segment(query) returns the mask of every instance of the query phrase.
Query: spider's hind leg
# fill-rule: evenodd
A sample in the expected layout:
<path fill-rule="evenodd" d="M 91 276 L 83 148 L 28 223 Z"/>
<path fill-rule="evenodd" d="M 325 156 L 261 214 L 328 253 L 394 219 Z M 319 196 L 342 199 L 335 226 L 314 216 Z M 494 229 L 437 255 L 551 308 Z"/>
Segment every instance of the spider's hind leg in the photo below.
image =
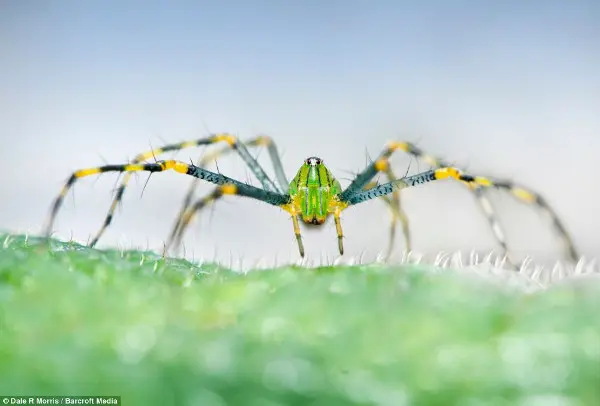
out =
<path fill-rule="evenodd" d="M 368 165 L 342 193 L 340 197 L 345 199 L 358 192 L 378 173 L 387 167 L 389 158 L 397 151 L 402 151 L 436 168 L 452 166 L 448 162 L 428 154 L 410 142 L 392 141 L 388 145 L 375 161 Z M 580 257 L 573 243 L 572 239 L 559 217 L 542 196 L 537 193 L 519 186 L 509 181 L 499 180 L 494 180 L 495 186 L 508 192 L 515 198 L 522 203 L 535 206 L 541 211 L 551 218 L 553 228 L 563 242 L 569 258 L 577 263 Z M 484 213 L 493 232 L 495 239 L 502 249 L 502 254 L 512 266 L 516 268 L 515 262 L 508 248 L 503 228 L 499 222 L 497 213 L 490 203 L 483 190 L 475 185 L 471 185 L 470 189 L 474 194 L 481 209 Z M 469 185 L 468 181 L 463 183 Z"/>
<path fill-rule="evenodd" d="M 278 150 L 276 145 L 271 137 L 265 135 L 261 135 L 237 144 L 244 148 L 266 147 L 271 160 L 277 182 L 275 185 L 276 190 L 281 193 L 285 193 L 289 183 L 286 177 Z M 181 227 L 180 223 L 184 217 L 186 210 L 190 209 L 199 180 L 195 178 L 191 183 L 182 202 L 180 210 L 172 227 L 171 239 Z M 197 166 L 201 167 L 205 167 L 219 158 L 231 153 L 234 150 L 228 146 L 226 146 L 215 151 L 205 154 L 202 158 L 198 160 Z M 266 172 L 257 161 L 253 158 L 251 163 L 246 157 L 244 161 L 255 176 L 259 177 L 257 167 L 264 173 Z"/>
<path fill-rule="evenodd" d="M 168 239 L 165 245 L 165 250 L 163 254 L 165 256 L 169 249 L 173 246 L 177 247 L 180 246 L 183 235 L 195 216 L 203 209 L 213 204 L 227 194 L 235 194 L 235 190 L 226 185 L 217 187 L 209 194 L 199 199 L 193 204 L 186 206 L 185 209 L 180 214 L 172 229 Z"/>
<path fill-rule="evenodd" d="M 379 199 L 384 202 L 389 209 L 391 213 L 388 244 L 385 254 L 384 259 L 388 259 L 390 257 L 393 250 L 396 236 L 396 232 L 398 221 L 400 221 L 404 238 L 405 250 L 408 254 L 412 249 L 409 219 L 400 202 L 400 190 L 394 190 L 391 197 L 389 196 L 383 196 Z M 386 176 L 390 182 L 397 179 L 389 164 L 384 170 Z M 368 190 L 378 185 L 374 181 L 367 184 L 362 190 Z"/>
<path fill-rule="evenodd" d="M 531 190 L 525 188 L 507 180 L 495 180 L 494 182 L 498 187 L 506 190 L 515 198 L 519 201 L 527 205 L 534 206 L 540 211 L 549 217 L 556 234 L 558 235 L 563 244 L 566 254 L 571 261 L 577 263 L 581 257 L 573 242 L 572 238 L 558 215 L 541 195 Z"/>
<path fill-rule="evenodd" d="M 195 203 L 190 205 L 185 208 L 177 219 L 166 244 L 164 256 L 172 246 L 176 247 L 180 246 L 183 235 L 193 219 L 200 211 L 227 195 L 234 195 L 250 197 L 263 202 L 273 205 L 278 206 L 292 215 L 293 225 L 300 255 L 304 258 L 304 248 L 301 235 L 298 217 L 299 213 L 295 212 L 293 204 L 290 204 L 289 195 L 270 193 L 254 187 L 238 184 L 239 185 L 225 185 L 217 187 L 209 194 L 195 201 Z"/>

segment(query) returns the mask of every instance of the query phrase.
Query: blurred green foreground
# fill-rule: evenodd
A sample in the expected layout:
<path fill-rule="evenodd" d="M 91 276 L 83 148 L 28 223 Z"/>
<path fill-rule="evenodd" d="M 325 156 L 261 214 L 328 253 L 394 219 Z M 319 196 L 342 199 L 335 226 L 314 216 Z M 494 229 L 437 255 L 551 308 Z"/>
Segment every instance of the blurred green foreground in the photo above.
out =
<path fill-rule="evenodd" d="M 165 260 L 150 252 L 101 251 L 51 240 L 50 249 L 34 238 L 0 235 L 0 395 L 120 395 L 124 405 L 274 406 L 279 405 L 335 405 L 600 406 L 600 285 L 587 289 L 556 288 L 529 295 L 503 289 L 451 273 L 434 273 L 425 267 L 351 266 L 310 269 L 290 267 L 240 274 L 212 265 L 195 265 L 183 260 Z"/>

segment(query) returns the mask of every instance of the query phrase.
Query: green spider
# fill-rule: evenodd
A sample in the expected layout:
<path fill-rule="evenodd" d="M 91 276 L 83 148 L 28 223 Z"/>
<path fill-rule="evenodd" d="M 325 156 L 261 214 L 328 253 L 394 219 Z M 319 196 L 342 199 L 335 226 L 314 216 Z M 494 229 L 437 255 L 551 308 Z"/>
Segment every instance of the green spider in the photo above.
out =
<path fill-rule="evenodd" d="M 576 261 L 579 257 L 566 230 L 554 212 L 540 195 L 506 181 L 491 180 L 485 177 L 466 175 L 459 169 L 425 153 L 411 143 L 405 142 L 390 142 L 377 159 L 371 162 L 344 190 L 321 159 L 313 156 L 306 159 L 291 182 L 287 181 L 278 151 L 272 139 L 266 135 L 241 143 L 233 134 L 219 133 L 201 139 L 172 144 L 139 154 L 129 164 L 109 165 L 78 170 L 71 175 L 54 202 L 44 233 L 49 236 L 58 211 L 69 190 L 79 178 L 107 172 L 125 172 L 124 177 L 118 189 L 102 226 L 89 245 L 94 246 L 112 221 L 115 212 L 133 173 L 138 171 L 161 172 L 171 169 L 195 178 L 188 192 L 166 245 L 166 249 L 175 244 L 179 244 L 186 229 L 195 214 L 209 204 L 227 195 L 237 195 L 255 199 L 280 208 L 290 214 L 300 254 L 303 258 L 305 252 L 300 230 L 299 219 L 309 225 L 323 225 L 330 215 L 334 218 L 340 255 L 344 253 L 341 214 L 346 208 L 380 197 L 393 212 L 387 256 L 392 250 L 397 222 L 401 221 L 405 239 L 405 249 L 410 252 L 411 246 L 408 219 L 400 205 L 399 190 L 433 181 L 451 178 L 466 184 L 476 197 L 499 243 L 503 249 L 503 254 L 508 257 L 508 251 L 503 231 L 489 201 L 483 192 L 483 188 L 494 187 L 507 190 L 520 201 L 536 205 L 549 215 L 555 228 L 564 242 L 569 256 Z M 261 184 L 261 189 L 203 168 L 207 164 L 228 151 L 236 151 Z M 166 152 L 192 147 L 214 144 L 224 142 L 228 145 L 223 149 L 207 156 L 196 165 L 174 160 L 165 160 L 149 163 L 142 162 Z M 395 151 L 403 151 L 432 165 L 434 169 L 411 176 L 396 178 L 389 164 L 389 159 Z M 246 147 L 266 146 L 274 168 L 277 184 L 273 181 L 246 148 Z M 218 185 L 212 193 L 192 203 L 194 189 L 200 179 Z M 384 173 L 390 182 L 379 185 L 373 180 L 378 173 Z"/>

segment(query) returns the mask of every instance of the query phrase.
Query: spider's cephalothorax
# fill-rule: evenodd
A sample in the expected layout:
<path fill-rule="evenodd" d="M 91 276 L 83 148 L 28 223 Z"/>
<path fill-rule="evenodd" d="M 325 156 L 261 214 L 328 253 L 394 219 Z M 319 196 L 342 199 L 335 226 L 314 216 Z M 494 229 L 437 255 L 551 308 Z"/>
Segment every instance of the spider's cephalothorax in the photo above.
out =
<path fill-rule="evenodd" d="M 319 225 L 324 223 L 328 215 L 334 212 L 340 205 L 337 195 L 342 191 L 340 183 L 335 179 L 329 170 L 324 164 L 322 159 L 315 157 L 309 157 L 305 161 L 289 185 L 288 192 L 291 199 L 291 204 L 295 206 L 295 209 L 301 213 L 301 218 L 303 222 L 308 224 Z"/>
<path fill-rule="evenodd" d="M 554 228 L 564 241 L 567 252 L 571 260 L 577 261 L 579 256 L 562 222 L 542 197 L 509 181 L 492 181 L 486 178 L 465 175 L 442 160 L 427 154 L 411 143 L 398 141 L 390 142 L 377 159 L 371 162 L 344 190 L 318 157 L 307 157 L 291 183 L 287 180 L 277 148 L 269 136 L 260 136 L 245 142 L 239 142 L 235 136 L 227 133 L 217 133 L 201 139 L 171 144 L 139 154 L 130 163 L 81 169 L 72 173 L 54 202 L 45 231 L 46 236 L 50 235 L 55 217 L 68 191 L 79 178 L 107 172 L 126 172 L 103 223 L 90 245 L 94 246 L 111 221 L 133 172 L 139 171 L 156 172 L 172 170 L 195 178 L 186 196 L 166 247 L 179 243 L 194 214 L 225 195 L 238 195 L 254 199 L 281 208 L 291 215 L 300 255 L 305 256 L 299 225 L 299 218 L 306 224 L 322 225 L 330 214 L 334 217 L 340 255 L 343 253 L 341 218 L 342 211 L 349 207 L 379 197 L 392 210 L 388 256 L 393 245 L 397 221 L 401 222 L 407 251 L 411 250 L 408 218 L 401 208 L 399 190 L 437 180 L 451 178 L 467 184 L 477 199 L 504 253 L 509 254 L 503 231 L 494 210 L 482 189 L 491 186 L 509 191 L 517 199 L 527 204 L 535 205 L 551 217 Z M 236 151 L 261 184 L 261 189 L 203 168 L 228 151 Z M 208 154 L 196 165 L 174 160 L 166 160 L 148 164 L 143 162 L 166 152 L 197 146 L 214 144 L 225 142 L 226 147 L 212 154 Z M 397 179 L 387 160 L 397 151 L 403 151 L 431 165 L 435 169 Z M 271 179 L 246 147 L 266 146 L 274 168 L 276 182 Z M 193 202 L 194 186 L 201 180 L 217 185 L 213 192 Z M 384 173 L 390 182 L 378 185 L 373 180 L 378 173 Z"/>

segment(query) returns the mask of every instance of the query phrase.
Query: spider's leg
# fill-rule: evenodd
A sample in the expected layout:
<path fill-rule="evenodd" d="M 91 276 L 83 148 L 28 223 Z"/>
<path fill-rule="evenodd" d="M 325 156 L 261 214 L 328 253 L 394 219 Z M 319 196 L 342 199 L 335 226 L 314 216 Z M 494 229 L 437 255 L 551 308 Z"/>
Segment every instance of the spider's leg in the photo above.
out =
<path fill-rule="evenodd" d="M 379 156 L 379 157 L 358 174 L 351 184 L 344 190 L 340 196 L 342 200 L 351 195 L 362 190 L 366 190 L 372 188 L 375 184 L 372 180 L 378 173 L 384 172 L 390 182 L 397 179 L 389 164 L 389 159 L 394 152 L 399 149 L 389 145 Z M 392 213 L 392 217 L 390 227 L 390 233 L 386 257 L 389 257 L 393 248 L 395 239 L 397 222 L 400 221 L 405 239 L 405 251 L 410 252 L 412 248 L 412 242 L 410 232 L 409 219 L 401 205 L 400 199 L 399 190 L 392 190 L 392 198 L 383 198 L 383 200 L 388 206 Z M 424 158 L 413 153 L 414 156 Z"/>
<path fill-rule="evenodd" d="M 398 179 L 396 179 L 384 184 L 372 187 L 365 190 L 360 189 L 350 193 L 345 193 L 345 191 L 338 196 L 339 206 L 342 211 L 350 206 L 358 204 L 373 199 L 380 198 L 384 198 L 388 195 L 406 188 L 433 181 L 447 179 L 451 178 L 469 184 L 477 185 L 481 187 L 490 187 L 495 185 L 489 179 L 482 177 L 476 177 L 464 174 L 456 168 L 450 167 L 443 167 Z M 391 208 L 395 208 L 392 200 L 385 200 L 390 204 Z"/>
<path fill-rule="evenodd" d="M 152 150 L 141 153 L 135 156 L 131 163 L 137 164 L 167 152 L 177 151 L 188 148 L 224 142 L 228 144 L 227 148 L 231 150 L 235 150 L 248 166 L 260 182 L 266 191 L 281 192 L 263 169 L 248 151 L 246 147 L 236 139 L 238 138 L 228 133 L 217 133 L 204 138 L 166 145 Z M 90 246 L 94 246 L 103 234 L 107 227 L 111 224 L 115 211 L 123 197 L 123 195 L 133 173 L 126 172 L 116 192 L 108 212 L 101 227 L 91 241 Z"/>
<path fill-rule="evenodd" d="M 170 236 L 165 248 L 165 253 L 171 246 L 180 246 L 184 233 L 197 213 L 209 205 L 214 203 L 225 195 L 238 195 L 240 191 L 244 192 L 241 188 L 223 190 L 223 187 L 217 187 L 209 194 L 199 199 L 193 204 L 186 208 L 178 220 L 175 228 L 173 228 Z M 288 195 L 283 195 L 289 200 L 279 206 L 292 215 L 293 227 L 297 242 L 300 255 L 304 258 L 304 248 L 301 235 L 298 217 L 299 213 L 296 212 L 293 204 L 290 204 Z M 262 190 L 258 189 L 258 191 L 252 191 L 252 197 L 259 200 L 272 204 L 272 200 L 263 200 L 269 197 L 257 192 Z"/>
<path fill-rule="evenodd" d="M 498 216 L 489 199 L 485 194 L 485 189 L 475 184 L 467 184 L 467 186 L 473 193 L 481 210 L 483 213 L 492 231 L 497 242 L 501 246 L 502 254 L 507 260 L 508 264 L 516 270 L 518 270 L 517 264 L 518 260 L 512 257 L 508 248 L 504 230 L 499 221 Z M 495 183 L 499 187 L 499 186 Z"/>
<path fill-rule="evenodd" d="M 386 196 L 382 196 L 380 199 L 387 205 L 390 210 L 392 215 L 391 217 L 390 230 L 387 250 L 384 258 L 389 258 L 392 252 L 394 245 L 398 220 L 400 221 L 404 237 L 405 247 L 406 252 L 410 252 L 412 249 L 409 222 L 408 218 L 400 203 L 400 195 L 399 190 L 392 191 L 392 197 Z M 385 172 L 389 182 L 397 179 L 390 166 L 389 165 Z M 377 185 L 377 182 L 369 182 L 362 190 L 367 190 Z"/>
<path fill-rule="evenodd" d="M 338 207 L 333 212 L 336 230 L 337 235 L 338 239 L 338 247 L 340 255 L 344 255 L 343 238 L 343 232 L 341 224 L 341 213 L 343 209 L 342 207 Z"/>
<path fill-rule="evenodd" d="M 398 150 L 403 151 L 418 159 L 427 163 L 436 168 L 452 166 L 442 160 L 428 154 L 412 144 L 407 142 L 391 142 L 379 156 L 361 172 L 357 176 L 351 184 L 342 192 L 341 197 L 343 199 L 361 190 L 380 172 L 385 171 L 389 171 L 389 159 Z M 502 248 L 504 255 L 508 256 L 507 244 L 505 240 L 504 233 L 497 219 L 494 209 L 484 195 L 480 191 L 477 185 L 471 184 L 470 188 L 474 191 L 480 205 L 484 211 L 494 233 L 496 239 Z M 410 252 L 411 242 L 410 231 L 408 218 L 402 209 L 398 198 L 390 207 L 392 210 L 392 228 L 395 228 L 396 220 L 399 219 L 402 224 L 404 233 L 406 250 Z M 392 237 L 390 238 L 390 247 L 393 243 Z M 394 236 L 393 232 L 389 235 Z"/>
<path fill-rule="evenodd" d="M 507 180 L 494 180 L 494 184 L 498 187 L 506 190 L 514 197 L 518 200 L 526 204 L 536 206 L 551 219 L 553 228 L 562 241 L 566 252 L 569 258 L 575 263 L 579 261 L 581 257 L 573 242 L 573 241 L 569 233 L 557 214 L 543 197 L 539 194 L 529 189 L 526 189 Z"/>
<path fill-rule="evenodd" d="M 579 261 L 580 256 L 569 233 L 557 214 L 543 197 L 531 189 L 525 188 L 507 180 L 492 179 L 497 188 L 504 189 L 520 202 L 529 205 L 536 206 L 541 212 L 546 214 L 551 220 L 554 231 L 558 235 L 564 246 L 568 257 L 575 262 Z M 512 264 L 518 263 L 514 260 L 511 260 L 503 228 L 499 221 L 499 217 L 496 212 L 486 194 L 486 189 L 470 183 L 468 188 L 472 191 L 492 230 L 495 238 L 503 250 L 503 253 Z M 381 157 L 385 158 L 395 151 L 400 150 L 405 152 L 437 168 L 441 167 L 452 166 L 448 162 L 426 153 L 414 145 L 408 142 L 392 142 L 384 152 Z"/>
<path fill-rule="evenodd" d="M 273 166 L 277 181 L 276 190 L 281 193 L 285 193 L 287 189 L 288 183 L 283 167 L 277 147 L 270 136 L 262 135 L 239 144 L 248 147 L 253 147 L 266 146 Z M 177 216 L 175 223 L 172 228 L 171 236 L 176 234 L 185 211 L 189 209 L 199 180 L 195 178 L 191 183 L 183 200 L 181 208 Z M 226 146 L 210 153 L 206 154 L 198 161 L 197 166 L 204 167 L 215 161 L 220 157 L 232 151 L 232 147 Z M 254 159 L 255 164 L 260 167 L 260 164 Z M 250 169 L 254 172 L 253 167 L 249 165 Z M 243 160 L 247 163 L 249 161 Z"/>
<path fill-rule="evenodd" d="M 467 187 L 473 192 L 478 204 L 490 226 L 495 238 L 501 249 L 502 255 L 506 258 L 509 265 L 516 269 L 516 260 L 511 258 L 506 239 L 504 230 L 499 221 L 499 218 L 490 201 L 485 194 L 483 187 L 473 183 L 466 183 Z M 425 152 L 413 144 L 405 141 L 396 141 L 389 144 L 386 150 L 381 157 L 387 159 L 393 153 L 398 150 L 405 152 L 414 157 L 430 165 L 435 168 L 448 167 L 453 165 L 439 158 Z"/>
<path fill-rule="evenodd" d="M 470 175 L 462 173 L 459 169 L 452 167 L 443 167 L 404 177 L 372 188 L 367 190 L 361 190 L 342 196 L 342 193 L 338 197 L 340 203 L 347 207 L 355 205 L 374 199 L 391 194 L 396 190 L 400 190 L 411 187 L 434 181 L 448 179 L 453 179 L 470 184 L 474 184 L 485 187 L 492 187 L 496 186 L 491 180 L 484 177 Z"/>
<path fill-rule="evenodd" d="M 56 198 L 51 208 L 50 215 L 45 227 L 44 233 L 46 237 L 51 234 L 54 221 L 65 196 L 77 180 L 81 178 L 102 173 L 111 172 L 123 172 L 128 173 L 140 171 L 153 172 L 160 172 L 168 170 L 173 170 L 179 173 L 188 175 L 221 186 L 223 194 L 234 194 L 252 198 L 275 206 L 281 206 L 289 203 L 290 196 L 276 192 L 264 190 L 241 182 L 218 173 L 212 172 L 202 168 L 176 160 L 163 160 L 155 163 L 108 165 L 84 169 L 73 172 L 65 184 Z"/>

